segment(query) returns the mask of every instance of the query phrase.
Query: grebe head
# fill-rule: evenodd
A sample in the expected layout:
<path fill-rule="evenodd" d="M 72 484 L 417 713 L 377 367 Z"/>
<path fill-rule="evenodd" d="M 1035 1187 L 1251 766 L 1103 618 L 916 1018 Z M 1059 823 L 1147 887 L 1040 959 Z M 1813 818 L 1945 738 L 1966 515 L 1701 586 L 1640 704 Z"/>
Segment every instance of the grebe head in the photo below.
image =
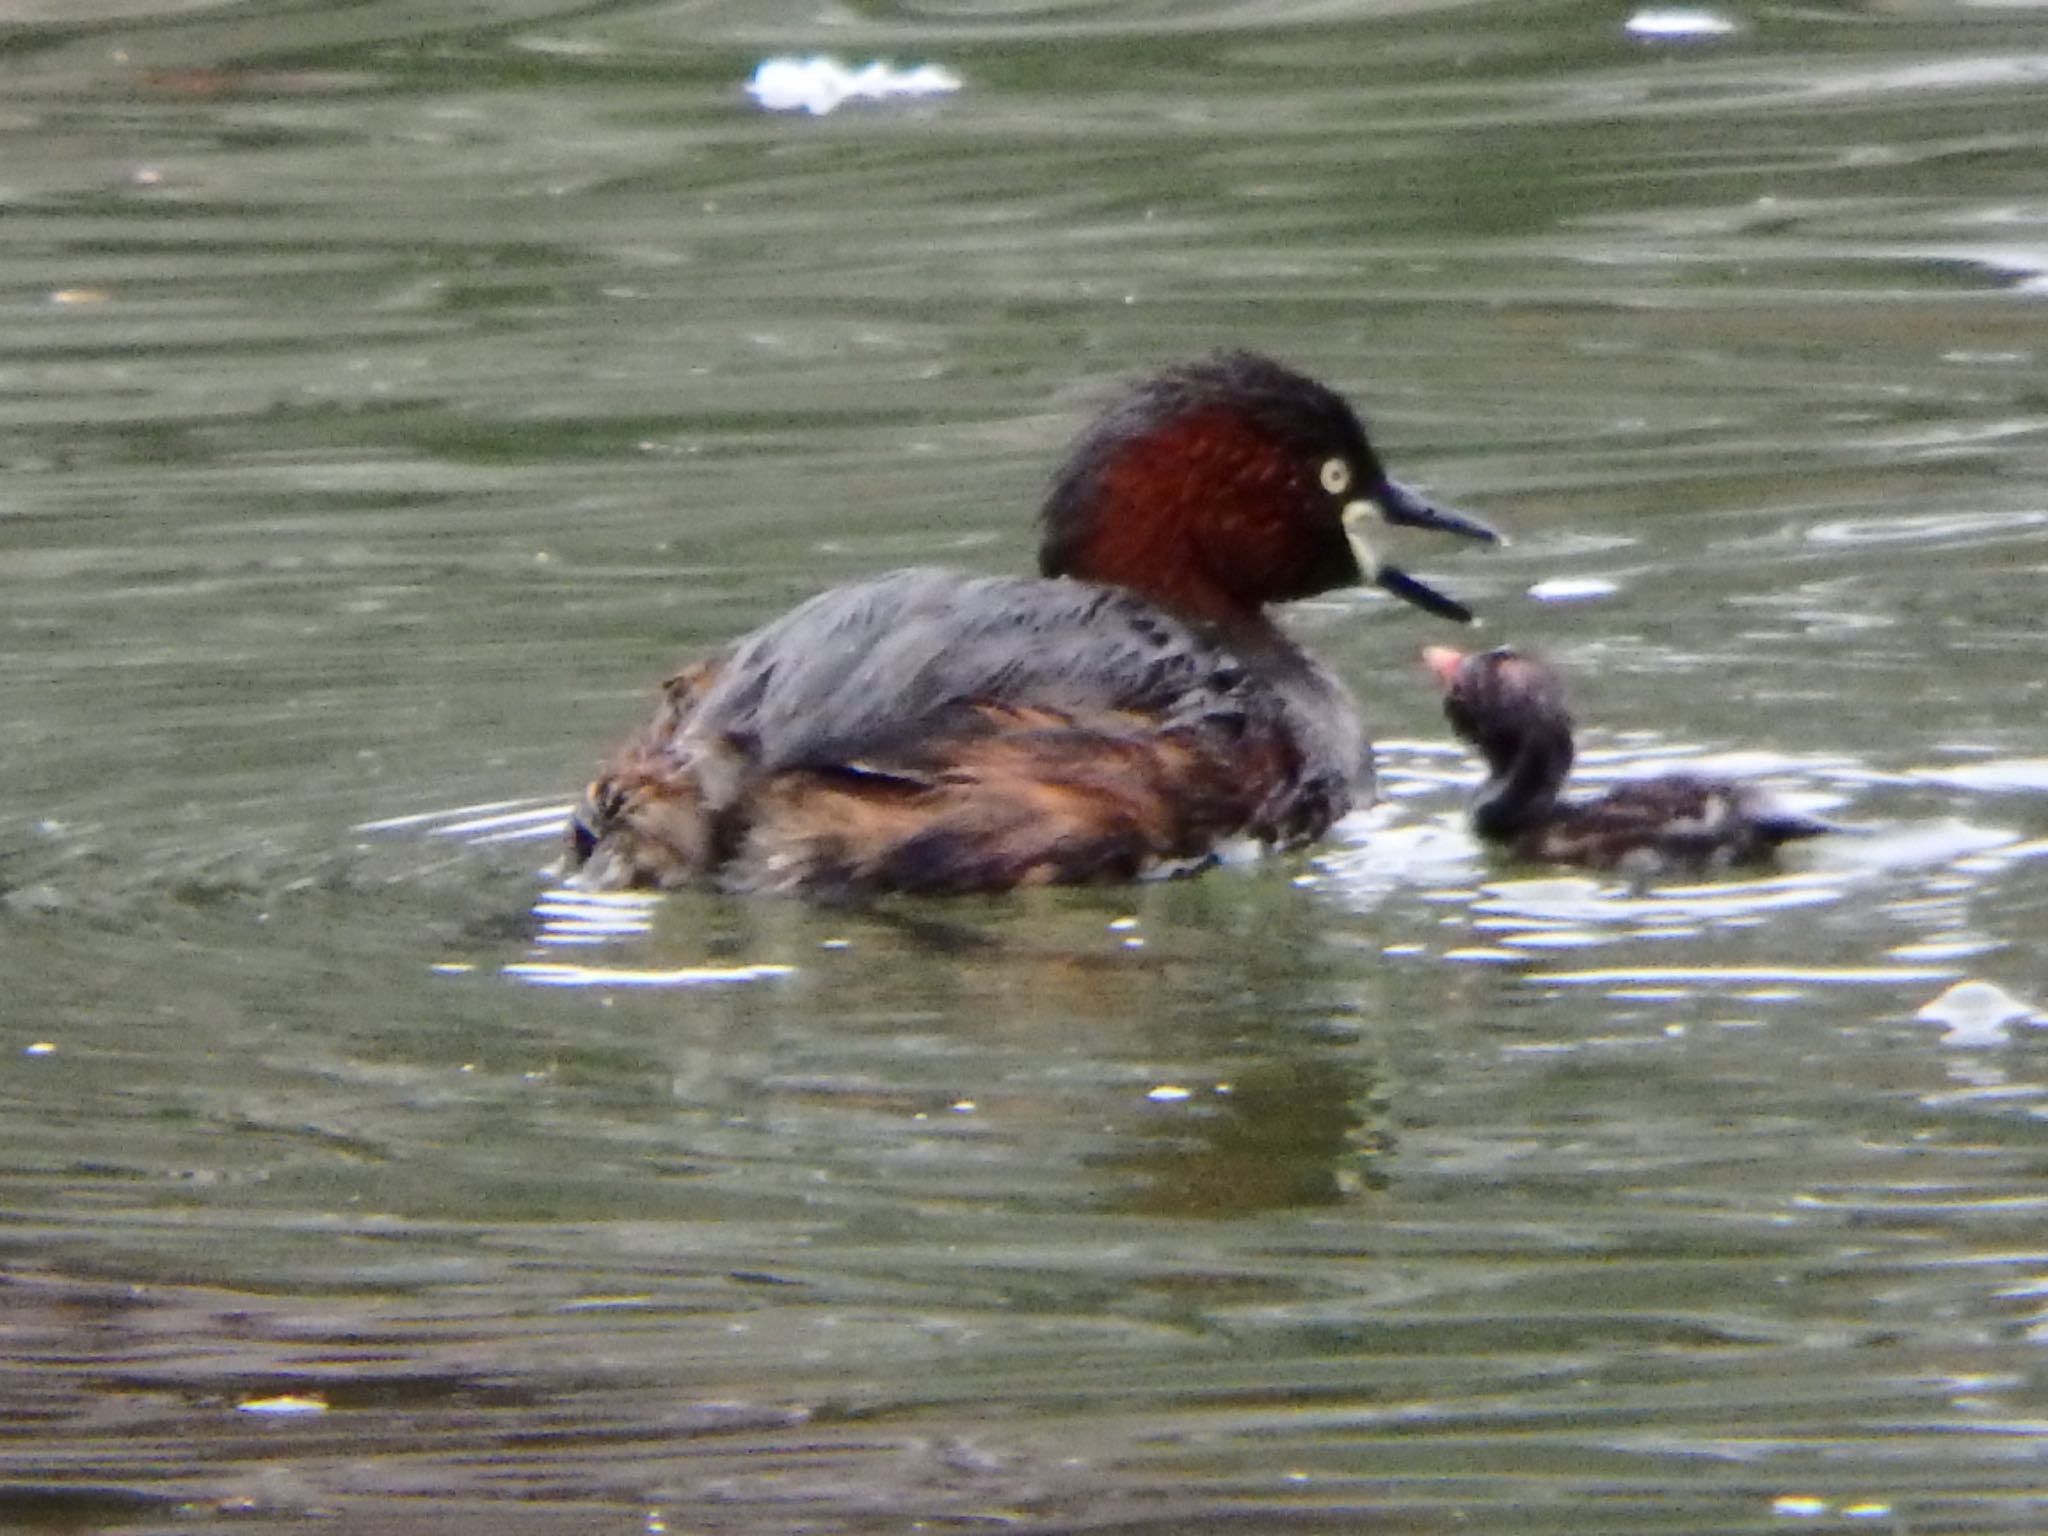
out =
<path fill-rule="evenodd" d="M 1470 623 L 1469 609 L 1379 559 L 1364 535 L 1373 519 L 1498 543 L 1499 535 L 1476 519 L 1436 505 L 1388 477 L 1351 406 L 1325 386 L 1263 356 L 1236 351 L 1172 369 L 1132 388 L 1081 435 L 1054 481 L 1042 512 L 1041 572 L 1125 586 L 1187 616 L 1226 623 L 1253 618 L 1263 606 L 1366 581 L 1434 614 Z"/>
<path fill-rule="evenodd" d="M 1571 758 L 1573 723 L 1558 675 L 1542 660 L 1507 647 L 1466 655 L 1448 647 L 1430 646 L 1423 653 L 1424 662 L 1444 690 L 1444 713 L 1456 735 L 1479 751 L 1496 774 L 1502 772 L 1533 747 L 1555 755 L 1561 747 L 1567 769 Z"/>

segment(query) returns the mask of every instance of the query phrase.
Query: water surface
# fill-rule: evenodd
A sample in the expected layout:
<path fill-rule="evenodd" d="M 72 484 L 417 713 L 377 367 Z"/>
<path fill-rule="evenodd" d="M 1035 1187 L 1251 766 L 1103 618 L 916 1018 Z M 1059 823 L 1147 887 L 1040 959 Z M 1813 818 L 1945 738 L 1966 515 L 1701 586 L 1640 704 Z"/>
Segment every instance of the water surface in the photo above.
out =
<path fill-rule="evenodd" d="M 2048 1032 L 2048 668 L 2048 399 L 2043 399 L 2048 39 L 2039 5 L 1837 3 L 1719 8 L 1727 33 L 1647 43 L 1606 3 L 668 6 L 664 4 L 15 5 L 0 32 L 0 454 L 0 1525 L 267 1529 L 812 1531 L 2035 1532 L 2048 1525 Z M 913 560 L 1020 570 L 1047 466 L 1115 379 L 1220 344 L 1271 349 L 1357 397 L 1395 470 L 1513 530 L 1504 552 L 1403 542 L 1400 554 L 1574 679 L 1589 780 L 1681 761 L 1733 768 L 1858 828 L 1757 875 L 1640 888 L 1500 864 L 1459 830 L 1469 783 L 1414 657 L 1445 629 L 1369 593 L 1303 604 L 1295 625 L 1368 699 L 1386 799 L 1308 855 L 1151 887 L 837 913 L 697 896 L 601 903 L 548 891 L 548 821 L 673 664 L 829 582 Z M 955 70 L 952 98 L 810 118 L 756 112 L 741 89 L 762 57 L 813 50 Z"/>

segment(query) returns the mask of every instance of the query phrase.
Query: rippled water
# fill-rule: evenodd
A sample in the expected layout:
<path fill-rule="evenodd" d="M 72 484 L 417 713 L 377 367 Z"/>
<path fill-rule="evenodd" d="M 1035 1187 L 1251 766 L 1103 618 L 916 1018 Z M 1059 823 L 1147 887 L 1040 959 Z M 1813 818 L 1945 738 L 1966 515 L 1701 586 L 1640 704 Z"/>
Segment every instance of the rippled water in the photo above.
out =
<path fill-rule="evenodd" d="M 1631 7 L 1544 0 L 1088 5 L 238 4 L 14 4 L 0 21 L 0 452 L 0 1525 L 446 1531 L 2039 1531 L 2048 1527 L 2048 735 L 2040 590 L 2047 565 L 2048 11 L 1942 0 L 1708 7 L 1703 24 L 1629 26 Z M 1851 827 L 1764 874 L 1637 887 L 1500 863 L 1460 829 L 1470 783 L 1414 656 L 1444 628 L 1368 594 L 1304 604 L 1296 625 L 1369 699 L 1386 795 L 1314 854 L 1143 888 L 834 913 L 697 896 L 599 901 L 547 885 L 551 821 L 669 666 L 828 582 L 911 559 L 1018 570 L 1046 465 L 1112 379 L 1219 344 L 1267 347 L 1360 398 L 1395 469 L 1514 531 L 1510 549 L 1402 551 L 1573 679 L 1589 782 L 1682 760 L 1754 776 Z M 768 116 L 742 90 L 763 57 L 819 51 L 953 71 L 945 99 Z"/>

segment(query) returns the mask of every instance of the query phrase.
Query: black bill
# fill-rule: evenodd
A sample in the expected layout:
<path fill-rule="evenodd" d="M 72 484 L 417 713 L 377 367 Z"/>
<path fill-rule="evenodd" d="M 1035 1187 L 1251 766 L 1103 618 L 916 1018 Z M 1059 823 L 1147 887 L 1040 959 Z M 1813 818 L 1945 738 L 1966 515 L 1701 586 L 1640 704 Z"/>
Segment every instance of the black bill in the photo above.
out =
<path fill-rule="evenodd" d="M 1418 493 L 1391 479 L 1386 479 L 1373 499 L 1382 519 L 1389 524 L 1440 531 L 1491 543 L 1506 543 L 1502 535 L 1485 523 L 1464 513 L 1435 504 Z"/>
<path fill-rule="evenodd" d="M 1372 515 L 1389 524 L 1440 531 L 1493 543 L 1506 542 L 1497 531 L 1477 519 L 1440 506 L 1388 478 L 1371 498 L 1351 502 L 1344 511 L 1345 527 L 1359 565 L 1366 579 L 1398 598 L 1436 616 L 1469 625 L 1478 623 L 1469 609 L 1398 568 L 1381 562 L 1363 531 L 1364 521 Z"/>
<path fill-rule="evenodd" d="M 1383 590 L 1433 615 L 1468 625 L 1474 625 L 1479 621 L 1467 607 L 1393 566 L 1381 564 L 1371 574 L 1371 580 Z"/>

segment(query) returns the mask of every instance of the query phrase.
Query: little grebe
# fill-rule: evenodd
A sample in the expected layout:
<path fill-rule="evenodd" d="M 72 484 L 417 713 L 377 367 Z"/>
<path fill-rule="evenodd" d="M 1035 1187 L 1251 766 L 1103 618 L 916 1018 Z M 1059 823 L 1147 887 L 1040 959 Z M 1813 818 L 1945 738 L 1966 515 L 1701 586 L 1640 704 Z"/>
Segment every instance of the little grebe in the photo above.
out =
<path fill-rule="evenodd" d="M 1574 759 L 1573 726 L 1559 678 L 1546 662 L 1506 647 L 1472 655 L 1433 645 L 1423 658 L 1445 692 L 1444 711 L 1455 733 L 1484 757 L 1490 774 L 1470 807 L 1472 824 L 1479 837 L 1506 846 L 1522 858 L 1649 874 L 1670 870 L 1700 870 L 1767 861 L 1783 842 L 1837 831 L 1833 824 L 1774 806 L 1760 787 L 1683 773 L 1622 781 L 1597 798 L 1563 802 L 1559 796 Z"/>
<path fill-rule="evenodd" d="M 1465 608 L 1373 555 L 1360 530 L 1369 517 L 1493 541 L 1494 532 L 1389 480 L 1352 409 L 1333 391 L 1266 358 L 1237 352 L 1172 369 L 1130 390 L 1080 436 L 1043 505 L 1039 580 L 909 568 L 826 591 L 667 681 L 653 720 L 618 750 L 572 815 L 566 866 L 580 884 L 606 888 L 714 883 L 727 889 L 842 897 L 887 892 L 955 893 L 1127 879 L 1204 863 L 1224 840 L 1243 835 L 1280 847 L 1311 841 L 1372 788 L 1369 746 L 1347 690 L 1268 618 L 1264 606 L 1367 580 L 1432 613 L 1470 622 Z"/>

